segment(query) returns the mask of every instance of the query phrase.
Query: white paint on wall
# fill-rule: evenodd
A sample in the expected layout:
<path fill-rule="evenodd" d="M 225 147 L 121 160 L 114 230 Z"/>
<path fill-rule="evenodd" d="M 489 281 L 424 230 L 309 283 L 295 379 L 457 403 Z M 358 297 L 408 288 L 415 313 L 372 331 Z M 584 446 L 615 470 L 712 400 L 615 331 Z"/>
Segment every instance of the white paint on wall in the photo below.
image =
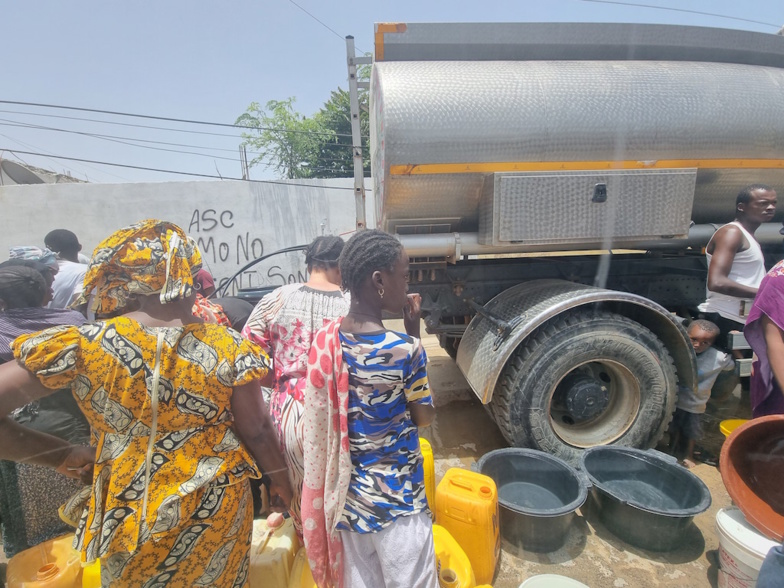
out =
<path fill-rule="evenodd" d="M 158 218 L 174 222 L 195 238 L 201 247 L 205 266 L 218 281 L 227 279 L 252 260 L 280 249 L 308 243 L 318 235 L 341 235 L 347 238 L 355 229 L 355 205 L 352 179 L 296 180 L 289 185 L 235 181 L 208 181 L 117 184 L 49 184 L 0 187 L 0 259 L 6 259 L 9 247 L 19 245 L 36 245 L 42 247 L 45 235 L 53 229 L 64 228 L 76 233 L 88 256 L 99 242 L 117 229 L 147 218 Z M 238 277 L 233 285 L 245 288 L 281 285 L 305 279 L 304 254 L 291 253 L 273 257 L 258 264 Z M 369 217 L 367 226 L 374 226 L 374 219 Z M 368 205 L 368 214 L 373 214 L 373 207 Z M 308 184 L 319 187 L 306 187 L 298 184 Z"/>

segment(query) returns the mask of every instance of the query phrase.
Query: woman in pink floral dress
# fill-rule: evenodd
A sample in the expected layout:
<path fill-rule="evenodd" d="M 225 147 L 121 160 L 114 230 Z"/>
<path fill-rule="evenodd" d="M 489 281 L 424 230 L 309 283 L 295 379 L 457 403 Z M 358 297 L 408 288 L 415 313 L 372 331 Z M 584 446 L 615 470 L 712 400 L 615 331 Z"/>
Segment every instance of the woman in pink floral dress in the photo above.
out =
<path fill-rule="evenodd" d="M 280 442 L 289 470 L 294 495 L 291 502 L 290 511 L 297 530 L 301 536 L 300 499 L 304 473 L 303 438 L 300 422 L 304 405 L 304 390 L 308 356 L 313 337 L 326 324 L 347 314 L 350 304 L 349 296 L 342 293 L 338 260 L 344 244 L 340 236 L 317 237 L 306 250 L 306 260 L 310 280 L 303 284 L 292 284 L 280 287 L 263 298 L 254 309 L 242 332 L 243 336 L 261 346 L 273 361 L 274 385 L 268 403 L 271 418 L 278 432 Z"/>

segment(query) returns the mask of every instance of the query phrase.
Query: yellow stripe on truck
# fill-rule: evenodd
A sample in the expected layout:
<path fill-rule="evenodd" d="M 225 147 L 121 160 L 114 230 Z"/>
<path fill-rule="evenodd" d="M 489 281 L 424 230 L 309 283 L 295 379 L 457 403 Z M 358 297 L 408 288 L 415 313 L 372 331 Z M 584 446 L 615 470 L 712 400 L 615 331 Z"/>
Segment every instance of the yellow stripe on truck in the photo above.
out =
<path fill-rule="evenodd" d="M 407 28 L 406 23 L 375 23 L 375 61 L 384 61 L 384 33 L 398 33 L 405 32 Z"/>
<path fill-rule="evenodd" d="M 704 169 L 784 169 L 784 159 L 677 159 L 679 160 L 577 161 L 517 162 L 502 162 L 435 164 L 390 165 L 390 175 L 395 176 L 441 174 L 516 172 L 606 170 L 661 169 L 693 168 Z"/>

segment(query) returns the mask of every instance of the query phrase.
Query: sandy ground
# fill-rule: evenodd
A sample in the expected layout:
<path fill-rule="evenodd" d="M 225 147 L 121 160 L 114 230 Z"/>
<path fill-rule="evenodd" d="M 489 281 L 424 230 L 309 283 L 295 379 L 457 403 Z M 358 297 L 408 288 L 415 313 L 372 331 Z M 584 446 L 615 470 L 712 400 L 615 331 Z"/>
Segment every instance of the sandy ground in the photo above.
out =
<path fill-rule="evenodd" d="M 593 514 L 580 512 L 572 524 L 563 548 L 547 554 L 537 554 L 502 541 L 502 553 L 493 584 L 494 588 L 516 588 L 526 579 L 537 574 L 557 574 L 577 579 L 592 588 L 614 588 L 654 586 L 669 587 L 717 587 L 717 538 L 715 527 L 716 511 L 731 504 L 717 468 L 699 463 L 693 471 L 707 484 L 712 496 L 712 505 L 706 512 L 694 518 L 681 549 L 666 553 L 647 552 L 626 544 L 611 534 Z M 433 444 L 437 481 L 450 467 L 469 467 L 488 451 L 506 446 L 503 437 L 480 403 L 475 399 L 454 362 L 440 349 L 434 337 L 425 336 L 423 340 L 430 359 L 429 374 L 437 408 L 436 422 L 421 432 Z M 744 401 L 731 398 L 719 407 L 711 407 L 707 416 L 705 446 L 717 456 L 723 439 L 717 428 L 719 420 L 736 415 L 744 417 Z M 400 329 L 403 325 L 391 324 L 390 328 Z M 0 564 L 6 560 L 0 551 Z M 0 566 L 0 582 L 4 574 Z"/>

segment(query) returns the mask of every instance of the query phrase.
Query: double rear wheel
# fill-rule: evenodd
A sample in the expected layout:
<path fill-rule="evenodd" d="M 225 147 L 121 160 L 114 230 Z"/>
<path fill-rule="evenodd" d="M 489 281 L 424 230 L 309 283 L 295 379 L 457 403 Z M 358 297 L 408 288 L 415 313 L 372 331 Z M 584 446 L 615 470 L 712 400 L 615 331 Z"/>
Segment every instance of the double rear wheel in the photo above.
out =
<path fill-rule="evenodd" d="M 614 313 L 590 310 L 578 310 L 560 316 L 538 328 L 515 352 L 503 369 L 490 406 L 490 411 L 508 442 L 516 446 L 537 448 L 576 464 L 583 449 L 593 446 L 611 444 L 633 447 L 651 447 L 661 438 L 671 420 L 677 396 L 677 381 L 674 363 L 663 343 L 647 328 L 623 316 Z"/>

